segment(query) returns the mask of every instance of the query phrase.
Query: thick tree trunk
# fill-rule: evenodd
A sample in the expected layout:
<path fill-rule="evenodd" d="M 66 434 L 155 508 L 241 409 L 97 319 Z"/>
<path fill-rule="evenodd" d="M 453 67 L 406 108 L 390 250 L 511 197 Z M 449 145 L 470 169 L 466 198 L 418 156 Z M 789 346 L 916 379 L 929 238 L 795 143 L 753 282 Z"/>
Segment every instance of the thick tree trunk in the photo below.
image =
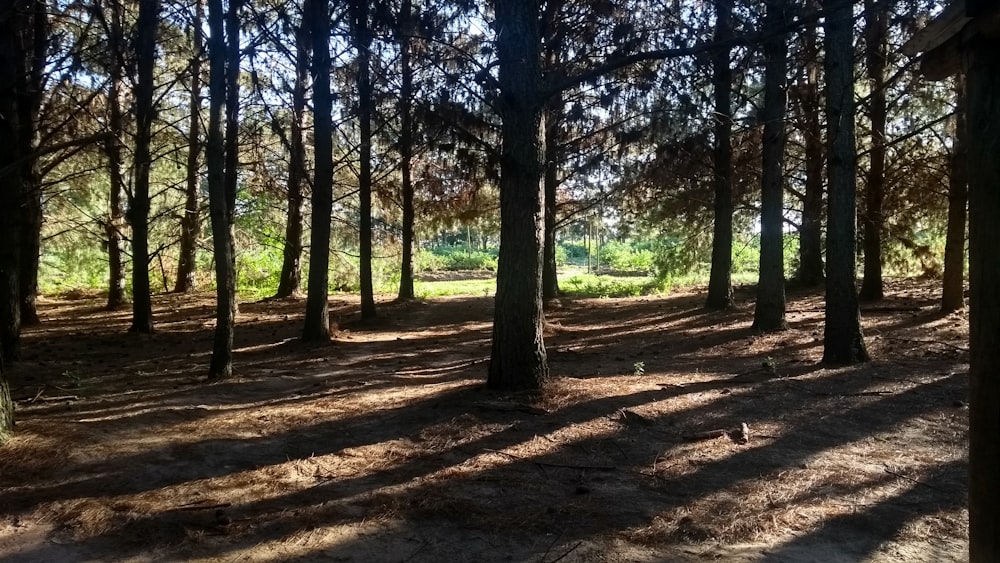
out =
<path fill-rule="evenodd" d="M 352 5 L 354 14 L 355 36 L 357 52 L 358 73 L 357 77 L 360 144 L 359 164 L 360 250 L 360 272 L 361 318 L 367 320 L 376 317 L 372 269 L 372 153 L 372 127 L 373 99 L 370 69 L 372 40 L 368 19 L 368 0 L 355 0 Z"/>
<path fill-rule="evenodd" d="M 307 298 L 303 336 L 303 341 L 330 343 L 329 311 L 328 306 L 329 249 L 331 229 L 333 177 L 332 112 L 332 97 L 330 89 L 331 74 L 329 5 L 327 0 L 306 0 L 304 10 L 310 23 L 313 48 L 313 72 L 314 144 L 315 156 L 310 242 L 310 263 L 307 287 Z"/>
<path fill-rule="evenodd" d="M 22 326 L 34 325 L 40 323 L 36 306 L 38 290 L 38 272 L 42 222 L 42 179 L 37 157 L 29 156 L 36 154 L 39 144 L 38 117 L 42 102 L 44 72 L 49 39 L 47 8 L 44 0 L 31 0 L 28 7 L 27 24 L 23 34 L 31 39 L 24 45 L 26 50 L 25 69 L 23 73 L 23 85 L 19 93 L 19 118 L 21 151 L 26 157 L 21 164 L 24 199 L 19 284 L 20 314 Z"/>
<path fill-rule="evenodd" d="M 402 205 L 402 252 L 398 298 L 401 300 L 414 298 L 414 270 L 413 257 L 414 235 L 414 193 L 411 175 L 414 136 L 413 131 L 412 106 L 413 85 L 412 44 L 416 28 L 410 0 L 403 0 L 400 13 L 400 21 L 401 83 L 399 95 L 400 127 L 400 162 Z"/>
<path fill-rule="evenodd" d="M 226 182 L 226 141 L 223 136 L 222 125 L 222 112 L 226 94 L 226 43 L 223 37 L 224 19 L 222 0 L 208 0 L 208 16 L 210 32 L 209 41 L 209 118 L 206 148 L 206 165 L 208 172 L 209 207 L 215 259 L 217 306 L 212 359 L 209 371 L 209 378 L 227 378 L 232 372 L 232 347 L 235 316 L 235 274 L 233 266 L 229 201 Z"/>
<path fill-rule="evenodd" d="M 544 205 L 545 213 L 544 224 L 543 279 L 542 283 L 543 299 L 548 300 L 558 298 L 559 292 L 556 258 L 556 204 L 557 190 L 560 183 L 559 174 L 559 164 L 561 160 L 558 149 L 559 137 L 559 124 L 562 120 L 562 97 L 557 95 L 548 102 L 544 126 L 545 145 L 544 174 Z"/>
<path fill-rule="evenodd" d="M 139 0 L 139 10 L 136 43 L 137 74 L 135 107 L 136 111 L 135 175 L 134 188 L 130 203 L 129 217 L 132 228 L 132 248 L 133 314 L 130 332 L 153 333 L 153 323 L 149 267 L 150 258 L 149 249 L 150 178 L 151 160 L 151 133 L 154 114 L 154 77 L 156 33 L 160 7 L 158 0 Z"/>
<path fill-rule="evenodd" d="M 487 387 L 503 390 L 539 389 L 549 377 L 543 337 L 543 317 L 541 291 L 544 235 L 543 147 L 540 51 L 539 0 L 510 0 L 495 2 L 496 28 L 504 31 L 497 38 L 502 126 L 500 195 L 501 203 L 501 237 L 491 356 Z"/>
<path fill-rule="evenodd" d="M 16 359 L 20 333 L 19 268 L 21 259 L 20 240 L 24 230 L 21 225 L 24 216 L 20 211 L 22 200 L 22 184 L 18 168 L 20 149 L 17 139 L 19 131 L 17 109 L 17 79 L 21 71 L 15 60 L 18 56 L 17 39 L 15 35 L 16 18 L 0 13 L 0 88 L 0 116 L 10 116 L 0 119 L 0 240 L 4 240 L 0 247 L 0 355 L 9 359 Z"/>
<path fill-rule="evenodd" d="M 825 322 L 823 362 L 833 364 L 850 364 L 867 361 L 869 357 L 864 343 L 860 322 L 860 313 L 855 285 L 856 275 L 855 253 L 856 189 L 857 162 L 855 140 L 853 2 L 844 3 L 839 0 L 826 0 L 825 5 L 830 10 L 825 23 L 825 45 L 826 103 L 828 158 L 827 168 L 829 190 L 828 203 Z"/>
<path fill-rule="evenodd" d="M 732 115 L 731 105 L 732 73 L 729 48 L 725 48 L 712 52 L 714 105 L 715 113 L 713 168 L 714 207 L 712 259 L 706 307 L 710 309 L 725 309 L 734 305 L 731 279 L 733 228 Z M 715 41 L 724 41 L 730 38 L 732 31 L 733 0 L 716 0 L 714 4 L 716 13 Z"/>
<path fill-rule="evenodd" d="M 1000 237 L 1000 179 L 1000 137 L 995 133 L 1000 125 L 1000 60 L 996 56 L 998 42 L 979 37 L 969 44 L 966 63 L 969 173 L 968 180 L 970 244 L 970 434 L 969 452 L 970 472 L 969 507 L 970 531 L 970 562 L 977 563 L 1000 561 L 1000 422 L 1000 257 L 995 247 Z"/>
<path fill-rule="evenodd" d="M 785 131 L 787 64 L 787 40 L 785 34 L 773 33 L 777 29 L 781 29 L 786 24 L 786 0 L 767 0 L 766 5 L 765 33 L 770 29 L 770 37 L 764 42 L 765 74 L 763 120 L 761 242 L 760 265 L 753 328 L 758 331 L 776 331 L 786 329 L 788 325 L 785 320 L 785 287 L 783 253 L 783 218 Z"/>
<path fill-rule="evenodd" d="M 803 31 L 804 55 L 807 61 L 806 66 L 805 81 L 799 90 L 804 124 L 802 133 L 804 138 L 805 180 L 803 205 L 801 223 L 799 230 L 799 266 L 796 280 L 803 286 L 812 287 L 822 284 L 824 280 L 824 270 L 822 240 L 822 223 L 824 180 L 823 176 L 824 160 L 824 153 L 820 113 L 821 98 L 819 82 L 820 66 L 816 27 L 808 26 Z M 819 9 L 814 4 L 810 3 L 811 9 Z"/>
<path fill-rule="evenodd" d="M 863 229 L 863 242 L 864 258 L 863 277 L 859 298 L 864 301 L 877 301 L 884 297 L 882 266 L 883 203 L 885 188 L 885 165 L 886 155 L 885 140 L 887 108 L 885 74 L 887 55 L 887 13 L 884 7 L 877 4 L 876 0 L 865 0 L 865 25 L 867 66 L 871 89 L 870 104 L 871 138 L 870 164 L 867 176 Z"/>
<path fill-rule="evenodd" d="M 948 200 L 949 200 L 941 310 L 946 313 L 963 309 L 965 305 L 964 289 L 965 253 L 965 242 L 968 196 L 968 159 L 965 81 L 961 74 L 955 77 L 956 102 L 955 113 L 955 136 L 953 140 L 950 169 Z"/>
<path fill-rule="evenodd" d="M 197 244 L 200 234 L 201 224 L 199 191 L 201 178 L 200 155 L 202 147 L 201 134 L 201 62 L 204 49 L 202 37 L 203 7 L 203 0 L 195 0 L 195 13 L 192 32 L 192 47 L 193 53 L 190 66 L 189 145 L 187 158 L 184 213 L 180 225 L 181 233 L 177 275 L 174 290 L 179 293 L 191 291 L 196 288 L 196 270 Z"/>
<path fill-rule="evenodd" d="M 292 119 L 289 143 L 289 166 L 287 184 L 287 211 L 283 252 L 283 260 L 276 297 L 280 298 L 295 295 L 301 287 L 301 258 L 303 250 L 302 238 L 303 232 L 303 186 L 307 175 L 304 138 L 306 127 L 306 95 L 309 85 L 309 68 L 311 53 L 309 29 L 304 17 L 295 31 L 296 49 L 296 76 L 293 88 L 292 109 Z"/>

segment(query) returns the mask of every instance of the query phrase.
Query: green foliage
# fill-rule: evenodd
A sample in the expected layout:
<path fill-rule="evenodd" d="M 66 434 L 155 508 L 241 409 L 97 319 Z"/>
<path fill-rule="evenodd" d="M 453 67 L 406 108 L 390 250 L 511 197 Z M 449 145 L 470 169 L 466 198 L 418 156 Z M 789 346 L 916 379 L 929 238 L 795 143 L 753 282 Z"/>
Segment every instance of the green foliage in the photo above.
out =
<path fill-rule="evenodd" d="M 415 285 L 415 294 L 421 298 L 428 298 L 463 295 L 476 296 L 488 296 L 496 293 L 496 281 L 493 277 L 484 279 L 470 279 L 439 281 L 424 281 L 416 280 Z"/>
<path fill-rule="evenodd" d="M 633 363 L 633 376 L 641 376 L 645 374 L 645 362 L 641 361 Z"/>
<path fill-rule="evenodd" d="M 435 246 L 429 251 L 421 251 L 418 255 L 416 271 L 437 271 L 486 270 L 495 271 L 497 267 L 498 252 L 495 248 L 488 251 L 470 250 L 466 245 L 446 246 Z M 432 256 L 424 256 L 428 253 Z"/>
<path fill-rule="evenodd" d="M 656 255 L 650 248 L 626 242 L 611 241 L 604 244 L 601 249 L 600 255 L 602 265 L 616 272 L 625 272 L 649 274 L 655 271 L 655 263 Z"/>
<path fill-rule="evenodd" d="M 583 274 L 578 274 L 560 281 L 560 289 L 570 295 L 605 298 L 620 297 L 632 297 L 660 293 L 668 290 L 670 286 L 652 277 L 622 277 L 605 275 Z"/>
<path fill-rule="evenodd" d="M 557 264 L 559 264 L 559 257 L 561 253 L 565 257 L 561 265 L 565 264 L 586 265 L 588 254 L 587 247 L 583 244 L 579 242 L 570 241 L 557 244 Z"/>

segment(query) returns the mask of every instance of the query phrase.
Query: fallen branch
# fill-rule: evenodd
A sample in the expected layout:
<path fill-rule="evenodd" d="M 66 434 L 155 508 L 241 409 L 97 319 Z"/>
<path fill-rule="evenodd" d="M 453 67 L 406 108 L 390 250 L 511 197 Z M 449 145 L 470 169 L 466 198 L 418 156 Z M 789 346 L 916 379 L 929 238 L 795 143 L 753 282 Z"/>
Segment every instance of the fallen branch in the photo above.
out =
<path fill-rule="evenodd" d="M 19 402 L 30 404 L 51 402 L 74 401 L 80 400 L 80 397 L 76 395 L 70 395 L 54 396 L 50 397 L 42 396 L 40 391 L 34 398 L 26 400 L 18 401 Z"/>
<path fill-rule="evenodd" d="M 910 339 L 894 337 L 885 337 L 881 337 L 886 340 L 918 344 L 935 344 L 947 347 L 962 352 L 969 352 L 969 349 L 946 342 L 938 340 Z"/>
<path fill-rule="evenodd" d="M 720 429 L 715 429 L 682 436 L 682 440 L 690 442 L 708 440 L 726 436 L 738 443 L 743 444 L 749 442 L 749 427 L 744 421 L 740 426 L 730 430 Z"/>
<path fill-rule="evenodd" d="M 682 436 L 683 441 L 700 441 L 718 438 L 727 435 L 727 431 L 723 429 L 715 429 Z"/>
<path fill-rule="evenodd" d="M 892 470 L 888 465 L 884 465 L 884 471 L 889 474 L 903 479 L 917 485 L 921 485 L 940 492 L 951 494 L 953 492 L 908 476 Z"/>
<path fill-rule="evenodd" d="M 607 471 L 614 471 L 618 469 L 616 466 L 593 466 L 585 465 L 563 464 L 552 463 L 539 461 L 526 458 L 500 450 L 488 449 L 483 449 L 484 452 L 500 454 L 519 461 L 529 462 L 541 467 L 561 468 L 568 469 L 584 470 Z"/>
<path fill-rule="evenodd" d="M 576 544 L 557 558 L 548 563 L 556 563 L 566 557 L 571 553 L 577 549 L 583 542 L 579 540 Z"/>

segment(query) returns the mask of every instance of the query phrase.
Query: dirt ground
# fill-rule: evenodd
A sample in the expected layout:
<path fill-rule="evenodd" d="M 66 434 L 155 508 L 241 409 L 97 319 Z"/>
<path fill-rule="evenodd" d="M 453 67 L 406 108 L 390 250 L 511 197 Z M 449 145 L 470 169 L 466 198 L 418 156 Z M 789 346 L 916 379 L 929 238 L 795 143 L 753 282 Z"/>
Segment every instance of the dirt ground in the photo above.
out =
<path fill-rule="evenodd" d="M 937 282 L 895 281 L 884 302 L 862 309 L 872 364 L 834 369 L 818 364 L 822 354 L 822 295 L 790 291 L 787 332 L 762 336 L 751 333 L 752 291 L 738 291 L 739 307 L 731 312 L 705 312 L 696 288 L 661 297 L 599 300 L 563 299 L 548 313 L 547 346 L 553 381 L 542 394 L 503 395 L 484 390 L 493 302 L 489 297 L 446 298 L 402 304 L 381 303 L 379 323 L 364 327 L 357 322 L 357 301 L 348 297 L 330 302 L 339 329 L 330 347 L 299 343 L 303 300 L 242 303 L 236 338 L 236 378 L 206 382 L 213 322 L 212 295 L 155 297 L 156 335 L 127 335 L 129 311 L 104 312 L 100 298 L 76 295 L 42 301 L 43 325 L 25 331 L 22 360 L 8 369 L 17 403 L 16 437 L 0 451 L 0 561 L 587 561 L 943 562 L 967 559 L 967 316 L 937 311 Z"/>

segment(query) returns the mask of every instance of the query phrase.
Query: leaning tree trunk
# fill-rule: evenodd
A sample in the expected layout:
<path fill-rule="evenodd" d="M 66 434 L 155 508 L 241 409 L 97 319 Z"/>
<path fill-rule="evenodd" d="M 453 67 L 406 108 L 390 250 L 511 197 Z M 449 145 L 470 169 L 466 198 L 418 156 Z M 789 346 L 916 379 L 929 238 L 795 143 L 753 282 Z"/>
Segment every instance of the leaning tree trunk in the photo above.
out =
<path fill-rule="evenodd" d="M 303 341 L 329 343 L 330 339 L 329 313 L 328 306 L 329 249 L 331 230 L 333 175 L 332 114 L 332 96 L 330 88 L 331 71 L 329 5 L 328 0 L 306 0 L 304 10 L 310 23 L 313 48 L 313 108 L 314 148 L 315 154 L 310 243 L 310 263 L 307 286 L 307 298 L 303 336 Z"/>
<path fill-rule="evenodd" d="M 765 67 L 764 104 L 762 115 L 764 122 L 762 157 L 761 238 L 760 265 L 753 328 L 758 331 L 774 331 L 786 329 L 785 312 L 785 287 L 783 253 L 783 218 L 785 131 L 787 64 L 787 43 L 786 34 L 776 32 L 786 25 L 787 0 L 767 0 L 766 5 L 765 33 L 768 37 L 764 44 Z"/>
<path fill-rule="evenodd" d="M 713 73 L 713 88 L 715 115 L 713 166 L 714 205 L 713 234 L 711 267 L 706 307 L 710 309 L 724 309 L 733 306 L 733 296 L 731 279 L 733 230 L 732 113 L 731 106 L 732 74 L 729 48 L 719 48 L 711 54 Z M 729 40 L 732 33 L 733 0 L 716 0 L 714 4 L 717 18 L 714 40 L 718 42 Z"/>
<path fill-rule="evenodd" d="M 801 224 L 799 230 L 799 266 L 796 279 L 802 286 L 813 287 L 822 284 L 824 280 L 824 269 L 822 243 L 822 226 L 824 181 L 823 175 L 824 155 L 820 110 L 821 100 L 819 81 L 821 67 L 816 27 L 808 26 L 803 31 L 803 51 L 807 62 L 804 82 L 799 90 L 803 119 L 803 133 L 805 168 L 805 182 Z M 812 10 L 819 9 L 812 0 L 809 5 Z"/>
<path fill-rule="evenodd" d="M 886 150 L 885 140 L 887 108 L 885 71 L 887 55 L 887 14 L 884 7 L 878 6 L 875 0 L 865 0 L 865 26 L 867 67 L 872 90 L 870 98 L 871 148 L 869 155 L 870 164 L 867 176 L 863 229 L 864 268 L 859 298 L 864 301 L 876 301 L 883 298 L 882 246 L 883 206 L 885 187 L 885 172 Z"/>
<path fill-rule="evenodd" d="M 209 38 L 209 117 L 206 150 L 206 165 L 208 172 L 209 209 L 215 259 L 217 306 L 213 350 L 209 373 L 209 378 L 222 378 L 231 375 L 235 304 L 235 274 L 233 264 L 229 202 L 226 181 L 226 144 L 222 129 L 222 113 L 226 92 L 226 44 L 223 38 L 224 16 L 221 0 L 208 0 Z"/>
<path fill-rule="evenodd" d="M 825 26 L 825 47 L 826 103 L 828 158 L 827 168 L 829 189 L 828 202 L 825 323 L 823 362 L 833 364 L 850 364 L 867 361 L 869 357 L 864 343 L 860 322 L 860 313 L 855 285 L 856 273 L 855 255 L 856 185 L 857 162 L 855 140 L 853 3 L 839 0 L 825 0 L 828 11 Z"/>
<path fill-rule="evenodd" d="M 283 252 L 283 260 L 276 297 L 280 298 L 294 295 L 299 291 L 301 284 L 301 260 L 303 249 L 302 239 L 303 231 L 303 185 L 306 180 L 307 171 L 304 138 L 306 127 L 306 96 L 309 85 L 309 68 L 311 52 L 309 29 L 304 17 L 295 30 L 296 54 L 296 74 L 292 95 L 292 119 L 289 142 L 289 165 L 287 183 L 287 211 Z"/>
<path fill-rule="evenodd" d="M 1000 137 L 996 134 L 1000 123 L 1000 59 L 996 58 L 997 42 L 980 36 L 970 42 L 966 62 L 967 111 L 969 174 L 968 178 L 970 246 L 970 424 L 969 458 L 970 470 L 969 505 L 969 528 L 970 560 L 974 563 L 1000 561 L 1000 474 L 1000 384 L 1000 257 L 995 248 L 1000 236 L 1000 152 Z"/>
<path fill-rule="evenodd" d="M 149 267 L 150 258 L 149 247 L 149 235 L 151 144 L 152 123 L 154 118 L 154 74 L 157 22 L 159 15 L 159 0 L 139 0 L 139 10 L 136 43 L 137 73 L 135 106 L 136 110 L 135 177 L 133 192 L 130 202 L 129 218 L 132 228 L 132 248 L 133 314 L 130 332 L 152 333 L 153 323 Z"/>
<path fill-rule="evenodd" d="M 197 244 L 201 228 L 200 201 L 199 193 L 201 173 L 200 156 L 202 147 L 201 134 L 201 62 L 204 49 L 202 37 L 203 7 L 203 0 L 195 0 L 195 15 L 192 27 L 192 47 L 193 53 L 190 66 L 190 84 L 188 148 L 186 168 L 185 202 L 184 211 L 180 226 L 181 230 L 180 247 L 177 274 L 174 291 L 180 293 L 194 290 L 196 286 L 196 270 Z"/>
<path fill-rule="evenodd" d="M 398 298 L 401 300 L 414 298 L 414 270 L 413 257 L 414 235 L 414 192 L 411 174 L 414 141 L 412 111 L 413 79 L 412 48 L 413 38 L 416 30 L 411 0 L 403 0 L 400 12 L 400 35 L 399 39 L 401 59 L 401 83 L 399 95 L 400 129 L 400 162 L 402 205 L 402 252 Z"/>
<path fill-rule="evenodd" d="M 948 200 L 949 204 L 948 213 L 941 309 L 945 313 L 963 309 L 965 305 L 964 288 L 965 253 L 965 242 L 968 196 L 968 158 L 965 85 L 963 76 L 959 74 L 955 78 L 956 101 L 955 114 L 955 136 L 953 140 L 950 169 Z"/>
<path fill-rule="evenodd" d="M 368 0 L 354 0 L 353 5 L 358 67 L 357 76 L 360 145 L 359 164 L 360 250 L 360 272 L 361 318 L 367 320 L 376 317 L 372 268 L 372 232 L 372 116 L 374 104 L 370 71 L 372 38 L 368 20 Z"/>
<path fill-rule="evenodd" d="M 542 126 L 543 102 L 540 94 L 542 82 L 540 57 L 539 0 L 495 1 L 497 28 L 504 30 L 497 39 L 502 127 L 500 194 L 501 230 L 491 356 L 487 387 L 504 390 L 539 389 L 549 377 L 543 337 L 543 316 L 541 292 L 544 227 L 543 188 L 542 184 L 544 144 Z"/>

